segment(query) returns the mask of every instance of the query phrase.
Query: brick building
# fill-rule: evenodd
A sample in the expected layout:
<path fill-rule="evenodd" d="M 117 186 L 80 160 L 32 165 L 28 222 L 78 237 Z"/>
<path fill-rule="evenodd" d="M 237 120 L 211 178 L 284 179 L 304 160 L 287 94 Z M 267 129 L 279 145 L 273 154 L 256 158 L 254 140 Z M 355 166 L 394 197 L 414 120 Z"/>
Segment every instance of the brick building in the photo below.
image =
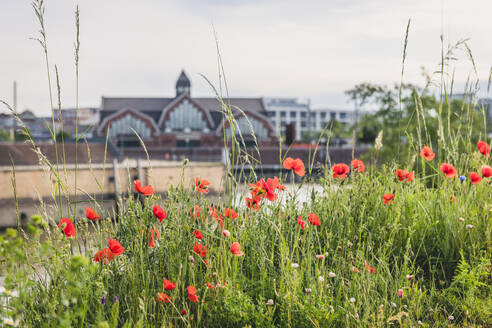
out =
<path fill-rule="evenodd" d="M 215 98 L 199 98 L 191 96 L 191 83 L 183 70 L 175 85 L 176 93 L 174 97 L 154 98 L 136 98 L 102 97 L 100 112 L 100 121 L 97 131 L 99 136 L 108 136 L 111 142 L 119 148 L 132 149 L 140 149 L 140 143 L 132 128 L 142 138 L 148 149 L 214 147 L 222 147 L 224 141 L 223 136 L 231 134 L 230 123 L 227 117 L 223 115 L 224 111 L 221 102 Z M 230 106 L 234 117 L 247 144 L 251 146 L 254 142 L 251 132 L 252 128 L 259 144 L 263 146 L 276 145 L 276 135 L 267 114 L 266 107 L 262 98 L 231 98 L 222 101 Z"/>

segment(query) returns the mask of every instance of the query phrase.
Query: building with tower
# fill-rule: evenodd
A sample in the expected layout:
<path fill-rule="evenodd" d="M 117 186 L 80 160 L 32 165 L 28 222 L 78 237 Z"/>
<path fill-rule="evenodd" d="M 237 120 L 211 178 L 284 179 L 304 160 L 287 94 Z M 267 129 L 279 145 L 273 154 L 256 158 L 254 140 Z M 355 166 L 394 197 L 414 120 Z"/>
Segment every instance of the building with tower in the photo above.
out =
<path fill-rule="evenodd" d="M 151 98 L 139 97 L 102 97 L 100 112 L 100 120 L 97 130 L 97 134 L 102 137 L 108 137 L 112 144 L 119 148 L 136 149 L 142 147 L 135 131 L 149 150 L 163 148 L 217 147 L 224 145 L 224 135 L 231 135 L 230 120 L 224 114 L 224 104 L 230 107 L 242 135 L 247 145 L 254 145 L 254 139 L 250 129 L 252 129 L 259 145 L 276 145 L 275 131 L 268 118 L 266 107 L 262 98 L 234 98 L 219 100 L 215 98 L 192 97 L 191 88 L 191 81 L 183 70 L 177 79 L 174 97 Z"/>

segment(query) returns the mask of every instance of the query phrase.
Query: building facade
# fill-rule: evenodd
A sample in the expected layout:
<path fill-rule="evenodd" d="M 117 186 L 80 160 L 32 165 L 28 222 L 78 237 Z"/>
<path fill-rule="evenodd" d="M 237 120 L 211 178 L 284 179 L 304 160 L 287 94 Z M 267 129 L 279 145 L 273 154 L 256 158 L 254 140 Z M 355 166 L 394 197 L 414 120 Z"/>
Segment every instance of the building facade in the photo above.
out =
<path fill-rule="evenodd" d="M 224 146 L 224 136 L 241 133 L 247 146 L 251 146 L 255 143 L 252 130 L 259 145 L 270 145 L 276 142 L 276 134 L 268 118 L 263 98 L 233 98 L 221 100 L 214 98 L 191 97 L 191 82 L 183 70 L 176 83 L 175 88 L 176 93 L 174 97 L 156 98 L 137 98 L 103 97 L 100 112 L 100 121 L 96 134 L 109 138 L 117 147 L 132 148 L 140 148 L 140 142 L 139 137 L 143 140 L 147 148 L 168 148 L 211 147 Z M 225 106 L 230 106 L 235 126 L 240 129 L 231 129 L 229 118 L 226 114 Z"/>
<path fill-rule="evenodd" d="M 266 98 L 265 102 L 267 106 L 268 115 L 276 131 L 277 135 L 285 136 L 286 126 L 293 123 L 296 131 L 295 140 L 301 140 L 304 133 L 314 132 L 322 130 L 332 121 L 337 121 L 346 125 L 354 125 L 357 119 L 355 111 L 351 110 L 317 109 L 311 109 L 309 100 L 300 100 L 296 98 Z"/>

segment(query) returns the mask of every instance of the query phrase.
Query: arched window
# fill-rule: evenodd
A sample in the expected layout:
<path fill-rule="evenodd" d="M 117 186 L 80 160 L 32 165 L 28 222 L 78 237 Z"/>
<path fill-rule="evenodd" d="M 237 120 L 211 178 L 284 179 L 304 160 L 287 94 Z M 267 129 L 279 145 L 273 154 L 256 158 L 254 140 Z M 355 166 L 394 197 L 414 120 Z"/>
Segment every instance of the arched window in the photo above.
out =
<path fill-rule="evenodd" d="M 130 129 L 133 128 L 137 132 L 139 136 L 144 139 L 151 137 L 151 130 L 146 123 L 142 120 L 128 113 L 122 117 L 112 122 L 111 123 L 108 133 L 110 138 L 115 137 L 122 135 L 134 135 L 134 132 Z"/>
<path fill-rule="evenodd" d="M 175 108 L 171 111 L 169 115 L 169 119 L 165 123 L 165 130 L 166 132 L 190 130 L 193 131 L 199 131 L 208 132 L 207 122 L 205 120 L 202 113 L 186 99 Z"/>

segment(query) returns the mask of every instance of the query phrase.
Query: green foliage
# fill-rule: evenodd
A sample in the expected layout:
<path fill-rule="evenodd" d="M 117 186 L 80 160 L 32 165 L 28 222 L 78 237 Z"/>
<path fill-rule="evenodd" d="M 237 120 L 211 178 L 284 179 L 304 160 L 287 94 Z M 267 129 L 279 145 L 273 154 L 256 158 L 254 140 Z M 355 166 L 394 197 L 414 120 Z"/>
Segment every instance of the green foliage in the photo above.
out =
<path fill-rule="evenodd" d="M 7 130 L 3 129 L 1 130 L 0 131 L 0 141 L 11 141 L 11 139 L 12 139 L 10 134 Z"/>
<path fill-rule="evenodd" d="M 31 132 L 27 126 L 25 126 L 22 130 L 16 131 L 15 136 L 15 141 L 27 141 L 33 138 Z"/>
<path fill-rule="evenodd" d="M 490 325 L 490 232 L 489 222 L 492 212 L 488 199 L 491 186 L 488 178 L 476 185 L 418 171 L 412 183 L 398 181 L 394 173 L 396 166 L 383 165 L 379 170 L 368 169 L 365 173 L 354 172 L 343 182 L 327 174 L 321 182 L 323 190 L 304 195 L 304 188 L 281 192 L 281 200 L 267 202 L 257 211 L 230 203 L 240 214 L 235 220 L 224 218 L 224 228 L 230 231 L 231 238 L 223 236 L 219 224 L 207 211 L 213 205 L 221 213 L 226 205 L 220 201 L 189 190 L 183 185 L 170 188 L 166 198 L 131 196 L 120 207 L 120 213 L 114 221 L 102 219 L 95 225 L 83 218 L 77 219 L 77 238 L 68 239 L 54 226 L 45 225 L 42 217 L 34 216 L 32 229 L 43 231 L 44 237 L 35 232 L 26 239 L 15 230 L 7 230 L 2 239 L 2 255 L 8 262 L 6 288 L 18 291 L 19 296 L 11 300 L 11 309 L 2 315 L 21 321 L 24 327 L 92 326 L 111 327 L 125 326 L 158 327 L 164 326 L 203 327 L 270 327 L 385 326 L 391 321 L 414 327 L 419 320 L 430 326 L 446 325 L 451 314 L 457 324 Z M 107 245 L 107 238 L 116 238 L 125 248 L 125 253 L 108 262 L 90 263 L 88 258 Z M 297 222 L 298 215 L 306 220 L 311 211 L 320 217 L 322 224 L 301 229 Z M 192 251 L 197 240 L 192 232 L 197 228 L 205 235 L 199 242 L 208 248 L 204 259 Z M 487 159 L 483 155 L 457 165 L 458 171 L 479 167 Z M 156 203 L 164 208 L 169 216 L 160 223 L 151 211 Z M 191 285 L 198 289 L 199 303 L 189 302 L 186 288 Z M 228 250 L 233 241 L 239 242 L 245 255 L 237 258 Z M 161 235 L 154 248 L 149 247 L 151 229 L 158 229 Z M 394 204 L 383 205 L 381 194 L 390 192 L 396 194 Z M 167 292 L 173 300 L 168 304 L 156 302 L 157 293 Z M 175 290 L 164 292 L 162 282 L 165 277 L 178 285 Z M 202 209 L 200 218 L 189 216 L 197 204 Z M 366 262 L 377 270 L 373 275 L 364 268 Z M 440 188 L 428 188 L 426 180 L 433 180 Z M 396 294 L 399 289 L 404 290 L 402 299 Z M 216 288 L 207 289 L 207 282 Z"/>
<path fill-rule="evenodd" d="M 60 130 L 56 135 L 56 141 L 58 142 L 62 142 L 71 138 L 71 135 L 67 132 L 63 130 Z"/>
<path fill-rule="evenodd" d="M 383 162 L 394 160 L 395 150 L 401 163 L 408 161 L 413 154 L 424 145 L 441 145 L 442 149 L 454 154 L 470 150 L 468 141 L 473 140 L 477 141 L 486 135 L 483 125 L 484 120 L 483 113 L 468 101 L 446 98 L 442 102 L 427 90 L 411 84 L 402 84 L 401 89 L 401 106 L 400 102 L 400 85 L 396 84 L 390 87 L 366 83 L 362 83 L 345 92 L 361 109 L 370 108 L 377 111 L 373 114 L 368 114 L 363 116 L 355 128 L 357 132 L 357 140 L 361 143 L 373 143 L 378 132 L 384 129 L 383 140 L 383 149 L 378 152 L 379 159 Z M 437 131 L 441 131 L 440 136 Z"/>

